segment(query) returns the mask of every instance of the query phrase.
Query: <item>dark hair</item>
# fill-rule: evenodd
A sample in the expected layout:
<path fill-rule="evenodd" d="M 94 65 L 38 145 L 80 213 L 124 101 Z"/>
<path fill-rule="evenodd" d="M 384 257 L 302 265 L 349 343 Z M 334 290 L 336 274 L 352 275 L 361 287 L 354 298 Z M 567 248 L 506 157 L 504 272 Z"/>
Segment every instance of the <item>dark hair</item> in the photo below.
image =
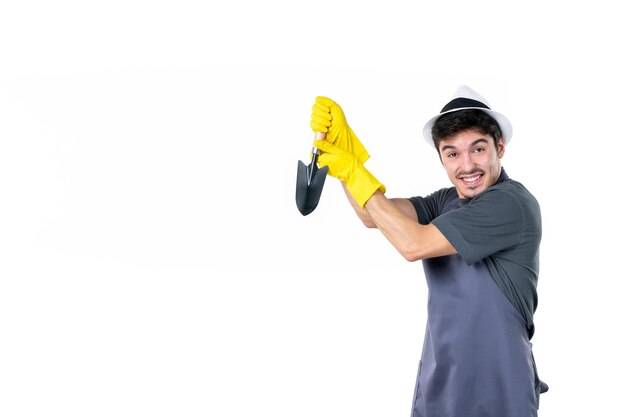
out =
<path fill-rule="evenodd" d="M 431 132 L 435 147 L 439 153 L 439 143 L 444 139 L 464 130 L 471 129 L 475 129 L 479 131 L 483 134 L 488 134 L 494 139 L 494 143 L 497 147 L 498 142 L 501 137 L 501 132 L 498 124 L 494 118 L 486 112 L 476 109 L 465 109 L 444 114 L 437 119 L 432 127 Z"/>

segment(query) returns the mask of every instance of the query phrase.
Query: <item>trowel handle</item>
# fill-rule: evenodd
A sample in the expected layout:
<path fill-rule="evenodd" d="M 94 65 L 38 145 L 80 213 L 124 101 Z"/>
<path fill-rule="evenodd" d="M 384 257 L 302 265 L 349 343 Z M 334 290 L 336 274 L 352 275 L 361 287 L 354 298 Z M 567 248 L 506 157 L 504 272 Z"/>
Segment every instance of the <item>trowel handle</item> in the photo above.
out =
<path fill-rule="evenodd" d="M 312 148 L 312 156 L 311 163 L 308 170 L 307 180 L 309 184 L 310 184 L 318 168 L 317 165 L 317 161 L 319 154 L 318 148 L 314 146 Z M 315 132 L 314 140 L 324 140 L 327 133 L 319 132 Z"/>
<path fill-rule="evenodd" d="M 314 136 L 314 140 L 324 140 L 326 135 L 326 133 L 320 132 L 315 132 Z M 315 164 L 317 161 L 317 157 L 319 154 L 317 147 L 313 146 L 312 151 L 313 157 L 312 162 Z"/>

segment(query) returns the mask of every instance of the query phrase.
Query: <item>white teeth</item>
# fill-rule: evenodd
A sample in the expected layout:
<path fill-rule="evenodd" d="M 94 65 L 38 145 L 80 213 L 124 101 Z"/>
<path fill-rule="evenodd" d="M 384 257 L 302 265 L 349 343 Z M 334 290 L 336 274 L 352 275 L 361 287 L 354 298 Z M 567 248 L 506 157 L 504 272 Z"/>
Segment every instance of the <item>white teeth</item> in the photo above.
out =
<path fill-rule="evenodd" d="M 479 177 L 480 176 L 475 176 L 473 177 L 466 177 L 462 179 L 467 182 L 472 182 L 476 181 Z"/>

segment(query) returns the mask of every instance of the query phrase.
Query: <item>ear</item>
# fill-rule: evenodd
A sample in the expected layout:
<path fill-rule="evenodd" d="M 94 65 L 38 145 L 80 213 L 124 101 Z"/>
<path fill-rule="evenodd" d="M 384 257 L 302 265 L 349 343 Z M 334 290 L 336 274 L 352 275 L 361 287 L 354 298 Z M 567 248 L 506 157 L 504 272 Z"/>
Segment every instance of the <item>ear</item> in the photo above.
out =
<path fill-rule="evenodd" d="M 497 149 L 498 153 L 498 156 L 501 160 L 504 155 L 505 151 L 505 144 L 503 139 L 501 137 L 498 141 Z"/>

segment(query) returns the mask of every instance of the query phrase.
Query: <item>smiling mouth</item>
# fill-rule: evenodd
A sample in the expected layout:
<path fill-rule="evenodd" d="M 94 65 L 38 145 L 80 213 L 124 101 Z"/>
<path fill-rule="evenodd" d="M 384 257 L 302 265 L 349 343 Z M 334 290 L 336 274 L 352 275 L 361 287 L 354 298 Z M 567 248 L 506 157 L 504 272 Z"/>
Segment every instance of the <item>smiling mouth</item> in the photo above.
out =
<path fill-rule="evenodd" d="M 476 174 L 464 176 L 460 176 L 458 177 L 462 182 L 465 185 L 470 187 L 479 184 L 484 174 L 482 173 L 476 173 Z"/>

